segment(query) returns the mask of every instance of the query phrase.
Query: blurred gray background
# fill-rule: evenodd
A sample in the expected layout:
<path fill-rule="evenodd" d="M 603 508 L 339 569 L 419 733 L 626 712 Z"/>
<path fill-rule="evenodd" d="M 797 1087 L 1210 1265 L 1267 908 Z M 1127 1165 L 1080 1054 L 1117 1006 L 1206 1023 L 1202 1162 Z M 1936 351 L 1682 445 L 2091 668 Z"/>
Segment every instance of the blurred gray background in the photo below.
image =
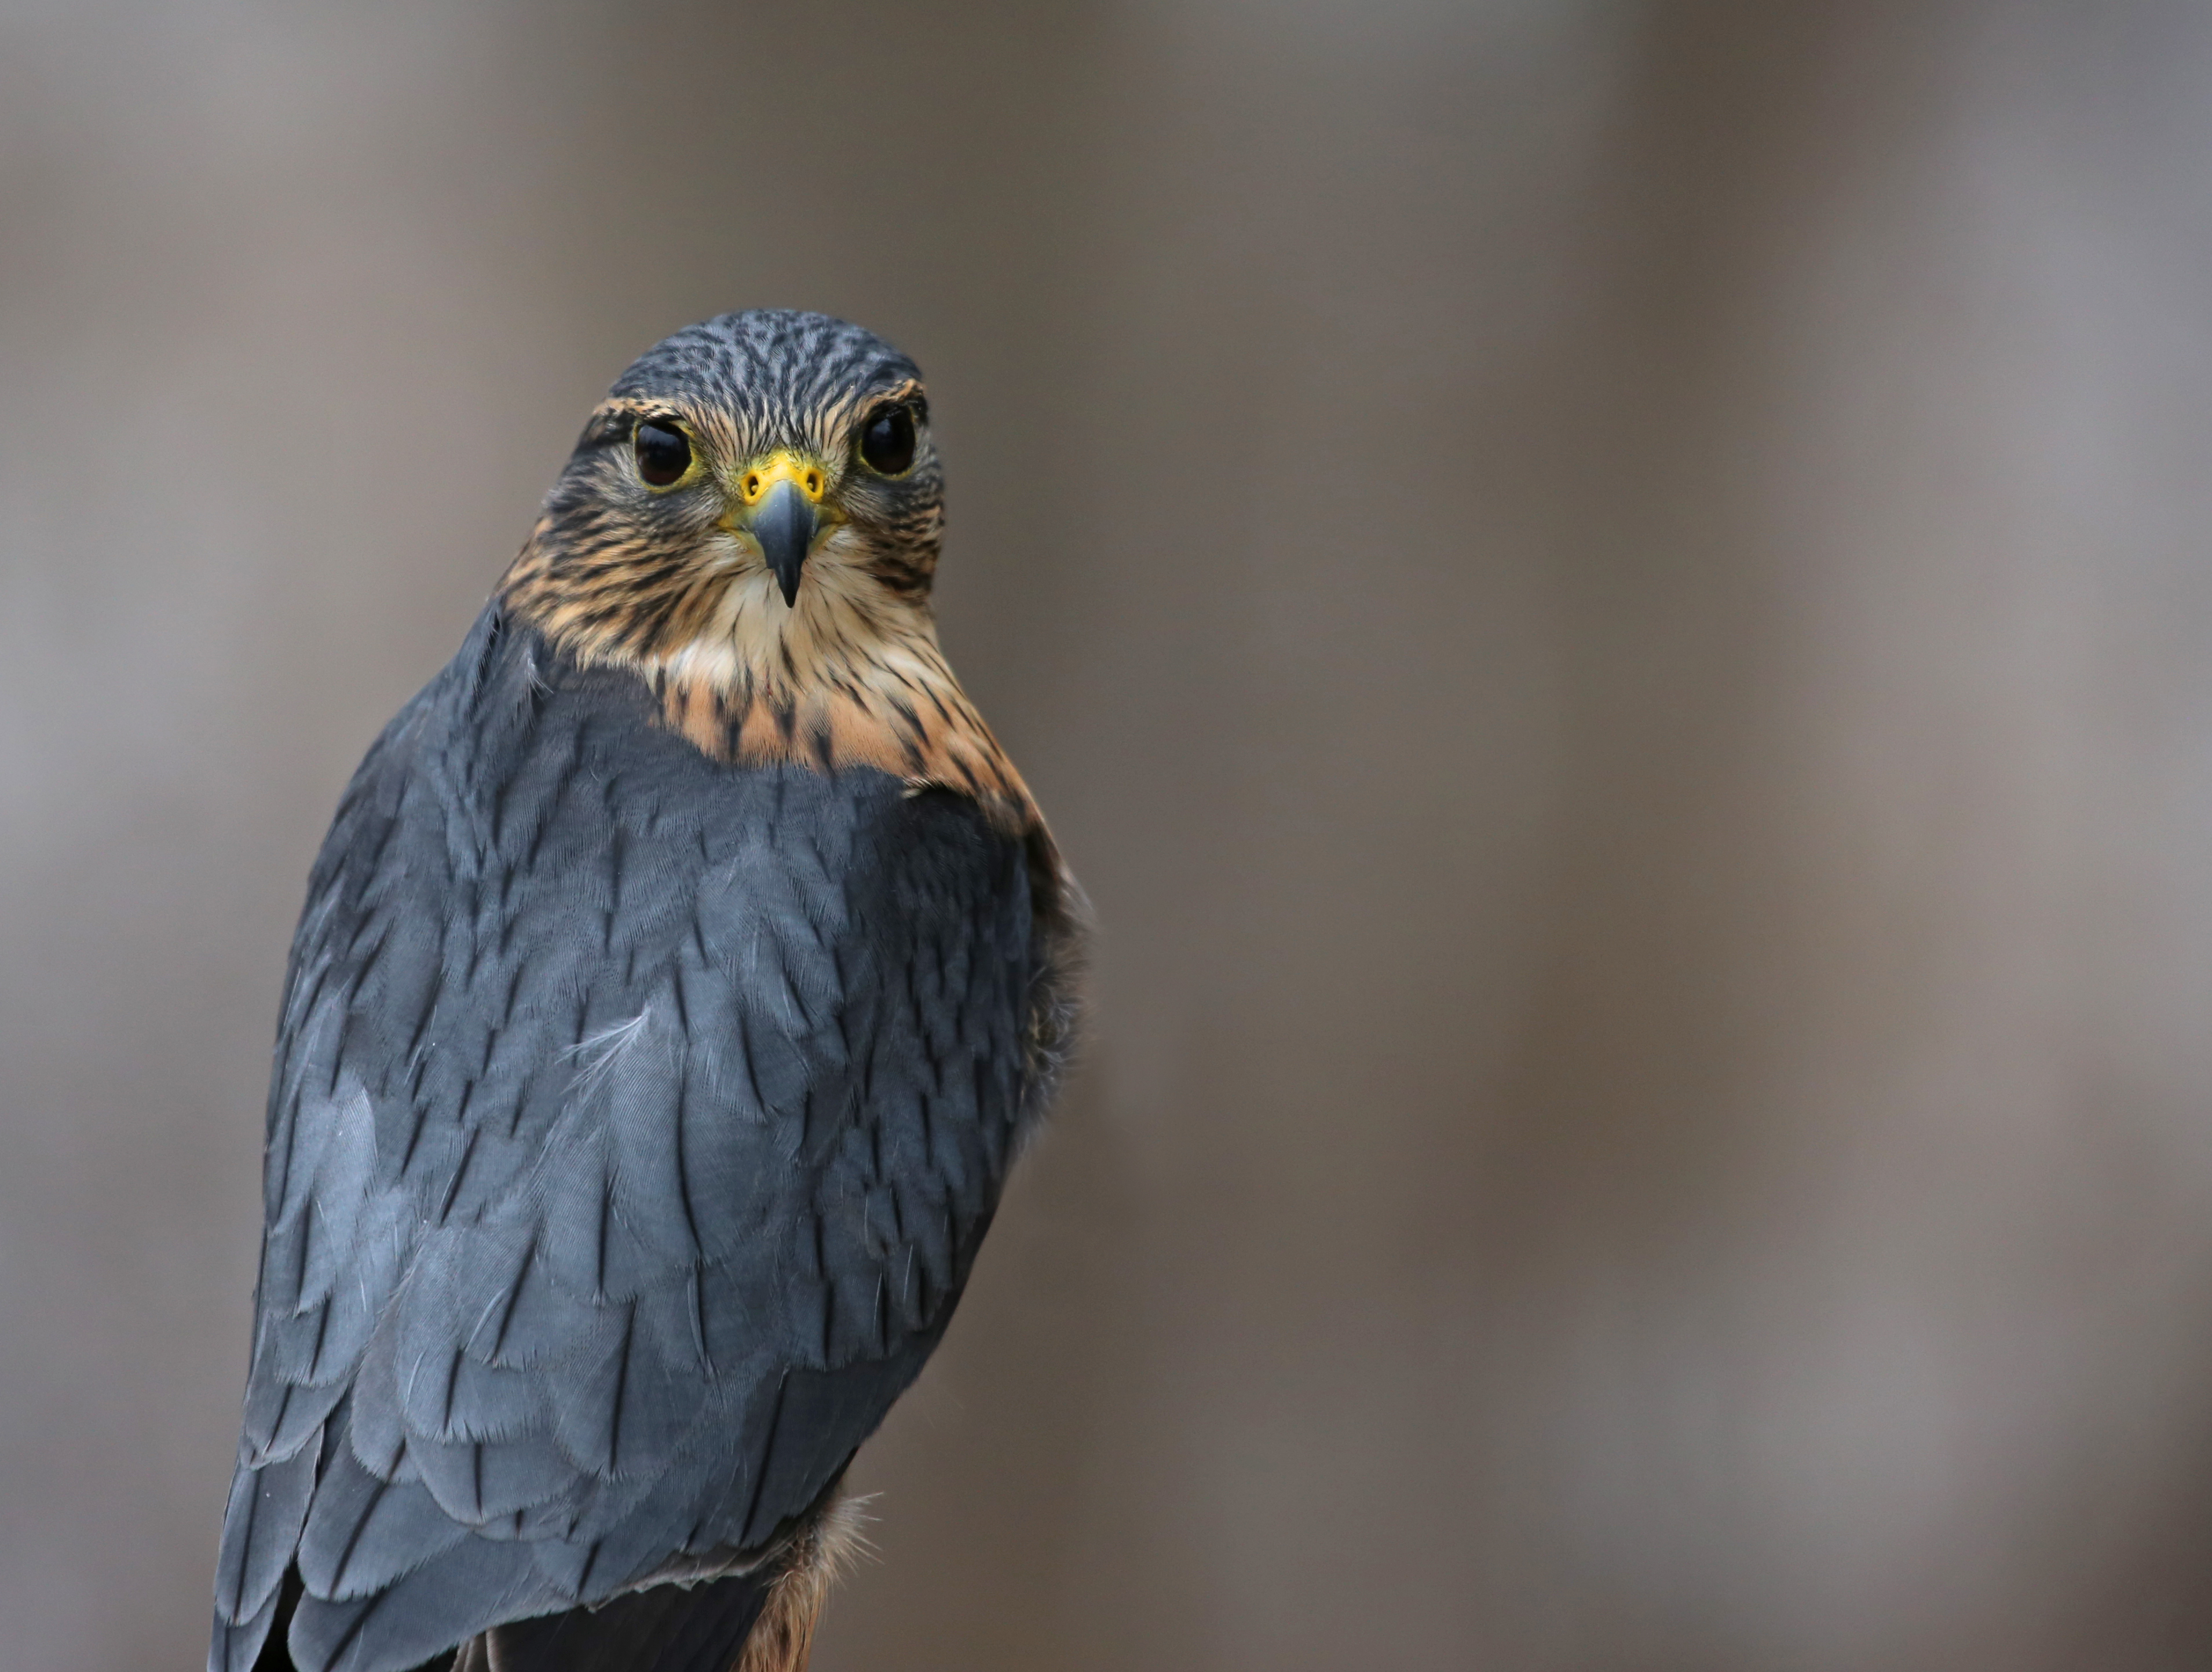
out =
<path fill-rule="evenodd" d="M 882 330 L 926 366 L 953 488 L 940 619 L 954 660 L 1030 775 L 1100 910 L 1096 1046 L 1053 1131 L 1026 1164 L 945 1353 L 863 1458 L 881 1554 L 833 1603 L 819 1672 L 1388 1668 L 1578 1672 L 2160 1672 L 2212 1663 L 2212 9 L 2185 3 L 1200 0 L 772 6 L 0 3 L 0 1669 L 197 1668 L 247 1343 L 264 1075 L 283 953 L 313 847 L 359 751 L 456 645 L 600 389 L 663 332 L 730 306 L 817 306 Z"/>

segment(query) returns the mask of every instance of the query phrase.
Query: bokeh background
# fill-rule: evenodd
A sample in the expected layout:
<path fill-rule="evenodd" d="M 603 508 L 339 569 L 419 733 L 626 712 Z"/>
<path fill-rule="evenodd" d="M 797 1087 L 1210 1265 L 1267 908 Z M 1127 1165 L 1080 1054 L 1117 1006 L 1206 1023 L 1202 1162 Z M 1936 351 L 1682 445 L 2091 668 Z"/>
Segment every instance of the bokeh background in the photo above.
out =
<path fill-rule="evenodd" d="M 819 1672 L 1395 1668 L 1560 1672 L 2162 1672 L 2212 1663 L 2212 11 L 2194 3 L 2021 0 L 1150 0 L 738 6 L 3 0 L 0 70 L 0 1669 L 197 1668 L 246 1346 L 266 1056 L 291 917 L 338 787 L 381 721 L 454 648 L 599 390 L 659 335 L 734 305 L 811 305 L 872 325 L 925 364 L 953 486 L 943 635 L 1050 811 L 1103 919 L 1089 1066 L 1022 1175 L 944 1353 L 862 1459 L 881 1554 L 834 1602 Z"/>

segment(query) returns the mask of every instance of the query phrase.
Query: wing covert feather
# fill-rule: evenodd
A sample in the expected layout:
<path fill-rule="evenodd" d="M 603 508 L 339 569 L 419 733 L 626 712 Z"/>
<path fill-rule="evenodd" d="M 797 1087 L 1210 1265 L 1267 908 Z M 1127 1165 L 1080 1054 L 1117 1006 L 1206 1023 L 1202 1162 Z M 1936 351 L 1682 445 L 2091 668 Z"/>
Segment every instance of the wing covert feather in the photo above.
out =
<path fill-rule="evenodd" d="M 561 665 L 490 611 L 451 666 L 386 730 L 349 788 L 313 875 L 288 978 L 270 1100 L 264 1244 L 239 1476 L 227 1523 L 212 1668 L 251 1665 L 288 1560 L 304 1580 L 290 1637 L 301 1666 L 390 1672 L 498 1621 L 606 1599 L 683 1557 L 741 1560 L 814 1505 L 933 1347 L 968 1274 L 1033 1087 L 1022 1049 L 1036 959 L 1024 854 L 963 800 L 872 774 L 720 767 L 657 727 L 635 681 Z"/>

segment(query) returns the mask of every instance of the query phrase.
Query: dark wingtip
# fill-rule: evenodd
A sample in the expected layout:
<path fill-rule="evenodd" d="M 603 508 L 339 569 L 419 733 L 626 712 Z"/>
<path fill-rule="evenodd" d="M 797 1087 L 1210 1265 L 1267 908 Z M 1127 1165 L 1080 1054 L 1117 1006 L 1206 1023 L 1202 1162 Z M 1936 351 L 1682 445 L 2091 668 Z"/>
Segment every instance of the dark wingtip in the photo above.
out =
<path fill-rule="evenodd" d="M 250 1617 L 234 1622 L 217 1613 L 208 1663 L 209 1672 L 289 1672 L 292 1663 L 284 1639 L 300 1590 L 296 1572 L 287 1567 L 283 1582 Z"/>

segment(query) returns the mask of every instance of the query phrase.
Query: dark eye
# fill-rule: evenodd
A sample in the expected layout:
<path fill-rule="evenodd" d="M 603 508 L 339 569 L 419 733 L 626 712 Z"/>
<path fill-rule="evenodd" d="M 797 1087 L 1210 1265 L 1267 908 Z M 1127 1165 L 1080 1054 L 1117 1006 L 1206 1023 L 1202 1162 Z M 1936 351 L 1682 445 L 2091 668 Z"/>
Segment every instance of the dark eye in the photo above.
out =
<path fill-rule="evenodd" d="M 898 476 L 911 466 L 915 454 L 916 435 L 913 410 L 907 405 L 887 408 L 870 417 L 862 431 L 860 444 L 860 457 L 872 469 L 885 476 Z"/>
<path fill-rule="evenodd" d="M 645 482 L 657 487 L 667 487 L 680 480 L 690 466 L 693 452 L 688 437 L 672 426 L 651 421 L 640 423 L 635 433 L 634 446 L 639 473 Z"/>

